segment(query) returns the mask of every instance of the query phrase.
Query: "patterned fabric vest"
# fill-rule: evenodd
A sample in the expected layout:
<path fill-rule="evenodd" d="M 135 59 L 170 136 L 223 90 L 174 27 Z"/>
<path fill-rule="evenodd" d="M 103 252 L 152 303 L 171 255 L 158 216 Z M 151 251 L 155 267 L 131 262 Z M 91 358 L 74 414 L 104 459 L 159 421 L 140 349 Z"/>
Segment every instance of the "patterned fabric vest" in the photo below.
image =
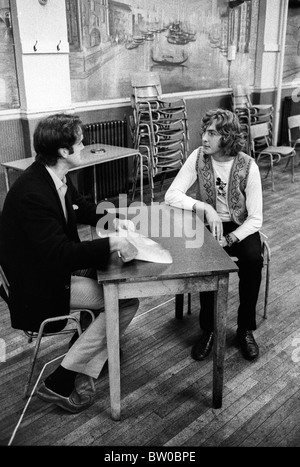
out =
<path fill-rule="evenodd" d="M 246 201 L 245 196 L 245 189 L 251 164 L 253 160 L 251 157 L 240 151 L 234 159 L 229 178 L 227 194 L 227 200 L 231 217 L 236 224 L 241 225 L 247 217 Z M 211 157 L 204 154 L 200 146 L 196 163 L 196 170 L 198 179 L 197 198 L 198 199 L 211 205 L 216 209 L 216 190 L 215 179 L 211 159 Z"/>

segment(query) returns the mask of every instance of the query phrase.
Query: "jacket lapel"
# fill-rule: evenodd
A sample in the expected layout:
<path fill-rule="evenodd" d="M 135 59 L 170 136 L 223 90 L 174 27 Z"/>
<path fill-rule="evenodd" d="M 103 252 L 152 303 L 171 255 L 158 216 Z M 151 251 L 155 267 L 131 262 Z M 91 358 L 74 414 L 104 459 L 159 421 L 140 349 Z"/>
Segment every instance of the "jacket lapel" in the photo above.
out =
<path fill-rule="evenodd" d="M 57 192 L 56 188 L 52 179 L 46 168 L 41 164 L 35 161 L 32 165 L 34 169 L 37 169 L 45 179 L 51 188 L 56 200 L 58 208 L 62 218 L 62 221 L 65 227 L 67 235 L 75 241 L 79 241 L 79 238 L 77 230 L 77 220 L 72 206 L 71 191 L 69 187 L 66 192 L 65 199 L 67 215 L 67 222 L 66 220 L 59 196 Z M 68 186 L 68 179 L 67 184 Z"/>
<path fill-rule="evenodd" d="M 66 194 L 65 199 L 67 215 L 67 226 L 72 238 L 72 239 L 76 240 L 80 237 L 78 237 L 77 226 L 77 221 L 75 213 L 72 204 L 70 190 L 68 187 Z"/>
<path fill-rule="evenodd" d="M 37 170 L 38 170 L 41 175 L 45 180 L 49 186 L 55 198 L 59 212 L 60 212 L 63 222 L 66 223 L 66 220 L 62 206 L 61 201 L 54 183 L 49 173 L 43 164 L 40 163 L 35 161 L 32 165 L 32 169 Z"/>

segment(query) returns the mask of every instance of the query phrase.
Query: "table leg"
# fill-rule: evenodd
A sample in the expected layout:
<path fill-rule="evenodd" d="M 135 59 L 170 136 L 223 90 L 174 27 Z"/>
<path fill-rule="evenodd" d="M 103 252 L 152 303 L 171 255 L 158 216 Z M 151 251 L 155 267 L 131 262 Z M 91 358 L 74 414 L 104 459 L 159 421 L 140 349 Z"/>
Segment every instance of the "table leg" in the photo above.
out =
<path fill-rule="evenodd" d="M 219 276 L 218 285 L 218 289 L 215 293 L 214 314 L 214 333 L 213 356 L 213 407 L 217 409 L 222 407 L 223 381 L 224 359 L 225 354 L 226 332 L 227 306 L 229 274 Z"/>
<path fill-rule="evenodd" d="M 9 183 L 9 178 L 8 171 L 9 171 L 8 167 L 5 167 L 5 173 L 4 171 L 5 177 L 6 191 L 8 192 L 10 188 Z"/>
<path fill-rule="evenodd" d="M 118 291 L 118 286 L 115 284 L 106 284 L 103 286 L 104 292 L 106 322 L 107 345 L 108 353 L 109 377 L 110 396 L 111 406 L 111 415 L 113 420 L 120 420 L 121 414 L 121 397 L 120 374 L 119 334 L 119 314 Z"/>
<path fill-rule="evenodd" d="M 141 153 L 140 156 L 140 187 L 141 199 L 141 203 L 143 203 L 143 158 Z"/>
<path fill-rule="evenodd" d="M 95 204 L 98 204 L 97 187 L 97 178 L 96 165 L 93 165 L 93 178 L 94 194 L 94 200 Z"/>

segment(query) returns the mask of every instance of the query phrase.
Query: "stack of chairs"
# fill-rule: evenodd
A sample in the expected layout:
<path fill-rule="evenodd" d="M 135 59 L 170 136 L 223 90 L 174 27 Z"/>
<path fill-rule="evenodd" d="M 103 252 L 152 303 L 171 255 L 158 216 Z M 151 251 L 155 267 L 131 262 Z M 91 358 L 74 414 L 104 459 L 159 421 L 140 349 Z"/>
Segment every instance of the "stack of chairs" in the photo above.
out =
<path fill-rule="evenodd" d="M 151 195 L 151 202 L 154 198 L 154 180 L 160 173 L 161 179 L 161 190 L 166 174 L 170 171 L 174 171 L 179 170 L 186 159 L 188 155 L 188 125 L 186 104 L 184 99 L 163 99 L 159 75 L 158 73 L 147 72 L 149 73 L 137 73 L 133 74 L 131 79 L 132 89 L 131 101 L 133 110 L 133 115 L 129 118 L 132 139 L 135 148 L 139 150 L 143 157 L 143 168 L 147 175 L 149 183 Z M 134 166 L 134 177 L 133 198 L 134 198 L 138 176 L 138 172 L 140 168 L 137 160 Z"/>
<path fill-rule="evenodd" d="M 237 115 L 246 138 L 246 152 L 254 157 L 255 154 L 252 149 L 253 147 L 253 142 L 251 138 L 251 126 L 263 123 L 267 123 L 269 130 L 269 137 L 272 138 L 273 120 L 273 113 L 274 109 L 272 104 L 252 104 L 251 97 L 248 87 L 242 85 L 238 85 L 233 89 L 232 98 L 232 109 Z M 256 140 L 255 145 L 259 145 L 255 149 L 256 153 L 260 148 L 259 146 L 260 142 Z M 265 144 L 265 140 L 261 140 L 261 144 Z"/>
<path fill-rule="evenodd" d="M 291 162 L 291 181 L 294 182 L 294 161 L 296 152 L 293 145 L 278 146 L 273 143 L 273 108 L 272 104 L 259 105 L 251 103 L 250 93 L 247 87 L 240 85 L 233 89 L 232 98 L 232 103 L 233 111 L 237 114 L 247 138 L 247 146 L 246 150 L 248 154 L 252 156 L 260 166 L 265 166 L 266 170 L 265 179 L 271 172 L 271 180 L 272 190 L 275 191 L 274 172 L 274 166 L 280 163 L 281 160 L 286 160 L 286 167 Z"/>

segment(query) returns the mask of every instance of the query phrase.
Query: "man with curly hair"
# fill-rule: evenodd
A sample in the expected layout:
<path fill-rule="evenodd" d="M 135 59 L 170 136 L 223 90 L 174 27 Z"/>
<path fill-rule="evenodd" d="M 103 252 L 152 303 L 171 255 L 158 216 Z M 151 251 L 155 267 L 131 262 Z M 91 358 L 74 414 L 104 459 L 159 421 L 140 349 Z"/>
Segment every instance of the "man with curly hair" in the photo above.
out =
<path fill-rule="evenodd" d="M 165 202 L 170 205 L 200 213 L 204 212 L 205 220 L 212 234 L 229 255 L 237 257 L 239 270 L 239 304 L 237 322 L 237 341 L 245 358 L 251 361 L 259 356 L 259 349 L 252 332 L 256 327 L 256 306 L 261 280 L 261 271 L 263 263 L 259 230 L 262 225 L 262 190 L 259 169 L 253 158 L 243 152 L 244 138 L 237 116 L 230 111 L 222 109 L 209 110 L 202 119 L 202 145 L 192 152 L 179 172 L 165 195 Z M 211 351 L 213 343 L 213 324 L 214 292 L 201 292 L 200 297 L 200 311 L 199 320 L 202 333 L 192 347 L 191 355 L 196 360 L 202 360 L 208 356 Z M 186 195 L 187 190 L 196 182 L 197 189 L 196 198 Z"/>

